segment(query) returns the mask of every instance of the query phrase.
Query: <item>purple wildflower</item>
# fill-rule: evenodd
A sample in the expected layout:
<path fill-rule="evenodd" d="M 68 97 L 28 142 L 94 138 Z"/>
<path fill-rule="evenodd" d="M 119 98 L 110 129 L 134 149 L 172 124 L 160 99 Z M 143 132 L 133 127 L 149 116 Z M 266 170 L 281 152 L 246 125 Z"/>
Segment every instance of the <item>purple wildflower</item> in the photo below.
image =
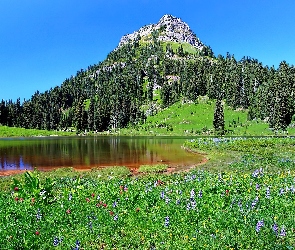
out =
<path fill-rule="evenodd" d="M 192 209 L 195 209 L 196 207 L 196 201 L 194 199 L 192 202 L 191 200 L 191 205 Z"/>
<path fill-rule="evenodd" d="M 262 220 L 260 221 L 258 221 L 256 225 L 256 231 L 257 233 L 262 229 L 260 228 L 264 226 L 264 221 Z"/>
<path fill-rule="evenodd" d="M 202 190 L 200 190 L 198 196 L 199 198 L 203 198 L 202 197 L 203 193 L 202 195 Z"/>
<path fill-rule="evenodd" d="M 286 231 L 284 226 L 283 225 L 280 232 L 280 236 L 285 237 L 286 235 Z"/>
<path fill-rule="evenodd" d="M 257 169 L 252 173 L 252 177 L 257 178 L 259 175 L 259 170 Z"/>
<path fill-rule="evenodd" d="M 260 186 L 257 182 L 256 187 L 257 192 L 260 188 Z"/>
<path fill-rule="evenodd" d="M 40 211 L 39 207 L 36 215 L 37 220 L 41 220 L 42 216 L 40 212 Z"/>
<path fill-rule="evenodd" d="M 117 202 L 115 201 L 112 205 L 114 208 L 117 207 Z"/>
<path fill-rule="evenodd" d="M 79 240 L 77 240 L 76 243 L 75 249 L 74 247 L 73 250 L 79 250 L 80 248 L 80 244 L 81 244 Z"/>
<path fill-rule="evenodd" d="M 190 193 L 190 199 L 194 199 L 195 195 L 195 192 L 193 188 Z"/>
<path fill-rule="evenodd" d="M 160 196 L 163 200 L 164 199 L 165 195 L 164 191 L 162 191 Z"/>
<path fill-rule="evenodd" d="M 191 209 L 191 205 L 192 204 L 188 203 L 186 209 L 189 210 Z"/>
<path fill-rule="evenodd" d="M 55 237 L 53 242 L 53 246 L 56 246 L 54 247 L 58 246 L 59 242 L 59 239 L 56 237 Z"/>
<path fill-rule="evenodd" d="M 278 234 L 278 229 L 279 229 L 277 224 L 275 223 L 272 227 L 273 230 L 276 235 Z"/>
<path fill-rule="evenodd" d="M 117 221 L 118 219 L 118 215 L 115 215 L 114 217 L 114 221 Z"/>
<path fill-rule="evenodd" d="M 257 204 L 259 200 L 258 195 L 251 204 L 251 208 L 254 209 Z"/>
<path fill-rule="evenodd" d="M 170 200 L 169 197 L 166 197 L 165 199 L 165 203 L 168 204 L 169 204 Z"/>
<path fill-rule="evenodd" d="M 167 227 L 169 226 L 169 216 L 165 217 L 165 219 L 164 226 Z"/>

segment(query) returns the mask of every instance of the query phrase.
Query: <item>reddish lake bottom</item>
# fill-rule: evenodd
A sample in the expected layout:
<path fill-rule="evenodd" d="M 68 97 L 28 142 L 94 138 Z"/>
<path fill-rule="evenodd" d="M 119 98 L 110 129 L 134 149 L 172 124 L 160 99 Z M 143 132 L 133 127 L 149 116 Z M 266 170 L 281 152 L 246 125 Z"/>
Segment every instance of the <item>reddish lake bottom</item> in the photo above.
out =
<path fill-rule="evenodd" d="M 113 137 L 102 136 L 98 137 L 69 137 L 47 138 L 38 138 L 0 139 L 0 176 L 9 175 L 24 172 L 22 171 L 37 169 L 41 171 L 47 171 L 63 167 L 72 167 L 77 170 L 89 170 L 93 168 L 102 168 L 112 166 L 125 166 L 129 168 L 135 173 L 140 165 L 168 164 L 170 168 L 185 169 L 190 166 L 196 165 L 202 163 L 205 158 L 201 155 L 188 152 L 181 147 L 185 140 L 190 138 L 184 137 Z"/>

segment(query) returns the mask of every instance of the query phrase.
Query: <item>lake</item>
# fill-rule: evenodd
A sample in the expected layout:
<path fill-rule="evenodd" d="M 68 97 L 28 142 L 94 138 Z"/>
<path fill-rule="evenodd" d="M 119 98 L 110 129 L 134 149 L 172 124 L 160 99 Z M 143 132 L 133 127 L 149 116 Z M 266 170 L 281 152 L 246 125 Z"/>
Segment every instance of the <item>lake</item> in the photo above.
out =
<path fill-rule="evenodd" d="M 15 170 L 31 170 L 35 168 L 42 170 L 48 170 L 61 167 L 72 167 L 76 169 L 90 169 L 94 167 L 121 166 L 126 166 L 131 168 L 135 168 L 141 165 L 164 163 L 173 166 L 187 166 L 197 164 L 203 160 L 203 156 L 191 153 L 181 148 L 185 140 L 192 139 L 191 137 L 143 136 L 132 137 L 130 136 L 111 136 L 81 137 L 77 136 L 75 137 L 51 137 L 29 138 L 6 138 L 0 139 L 0 171 Z"/>

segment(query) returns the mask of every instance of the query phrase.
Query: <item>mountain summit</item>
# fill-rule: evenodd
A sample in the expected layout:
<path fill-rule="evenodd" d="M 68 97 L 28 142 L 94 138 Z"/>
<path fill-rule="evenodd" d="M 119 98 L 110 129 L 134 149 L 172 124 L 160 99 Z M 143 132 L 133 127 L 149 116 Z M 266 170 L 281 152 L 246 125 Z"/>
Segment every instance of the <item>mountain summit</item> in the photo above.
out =
<path fill-rule="evenodd" d="M 133 34 L 128 34 L 123 36 L 120 41 L 119 46 L 120 47 L 125 44 L 133 41 L 139 38 L 144 38 L 145 42 L 151 39 L 153 33 L 157 32 L 157 39 L 160 41 L 171 42 L 184 43 L 188 43 L 199 50 L 201 50 L 205 46 L 197 37 L 186 23 L 179 18 L 166 14 L 161 18 L 157 24 L 153 24 L 147 25 L 132 33 Z"/>

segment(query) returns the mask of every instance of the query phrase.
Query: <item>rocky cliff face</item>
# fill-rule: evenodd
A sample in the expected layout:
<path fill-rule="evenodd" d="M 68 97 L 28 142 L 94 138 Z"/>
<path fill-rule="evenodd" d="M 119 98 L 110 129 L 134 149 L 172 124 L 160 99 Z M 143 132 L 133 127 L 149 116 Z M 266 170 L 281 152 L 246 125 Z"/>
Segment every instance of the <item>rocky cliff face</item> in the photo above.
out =
<path fill-rule="evenodd" d="M 150 37 L 155 30 L 158 34 L 157 39 L 160 41 L 166 41 L 182 43 L 185 42 L 190 44 L 196 48 L 200 50 L 205 46 L 197 37 L 192 31 L 188 25 L 179 18 L 175 17 L 171 15 L 164 15 L 157 24 L 153 24 L 149 25 L 143 27 L 131 34 L 128 34 L 122 37 L 119 44 L 119 47 L 127 43 L 135 40 L 139 37 Z"/>

